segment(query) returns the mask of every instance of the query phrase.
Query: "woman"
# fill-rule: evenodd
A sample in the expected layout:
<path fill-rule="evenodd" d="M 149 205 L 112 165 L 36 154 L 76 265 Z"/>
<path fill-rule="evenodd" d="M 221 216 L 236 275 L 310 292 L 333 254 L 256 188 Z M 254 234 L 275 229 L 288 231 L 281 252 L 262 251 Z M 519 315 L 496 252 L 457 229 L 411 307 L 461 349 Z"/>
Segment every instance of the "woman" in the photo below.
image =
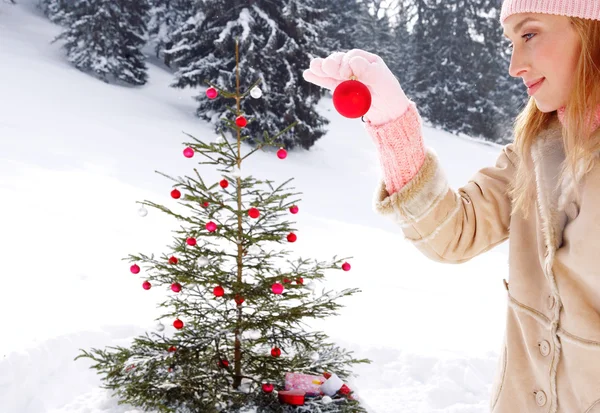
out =
<path fill-rule="evenodd" d="M 383 173 L 375 205 L 377 212 L 391 216 L 400 225 L 406 238 L 431 259 L 451 263 L 464 262 L 510 238 L 508 283 L 504 282 L 508 297 L 505 339 L 489 404 L 493 413 L 600 413 L 600 236 L 600 166 L 597 161 L 600 145 L 599 115 L 600 103 L 600 0 L 504 0 L 500 20 L 513 48 L 509 75 L 523 79 L 531 98 L 515 121 L 514 142 L 503 148 L 494 167 L 483 168 L 464 186 L 456 191 L 450 188 L 434 152 L 423 145 L 420 119 L 415 104 L 407 98 L 397 80 L 378 56 L 359 50 L 333 54 L 325 59 L 314 59 L 303 75 L 306 80 L 332 90 L 342 81 L 354 76 L 370 88 L 373 98 L 372 107 L 365 116 L 365 125 L 377 148 Z"/>

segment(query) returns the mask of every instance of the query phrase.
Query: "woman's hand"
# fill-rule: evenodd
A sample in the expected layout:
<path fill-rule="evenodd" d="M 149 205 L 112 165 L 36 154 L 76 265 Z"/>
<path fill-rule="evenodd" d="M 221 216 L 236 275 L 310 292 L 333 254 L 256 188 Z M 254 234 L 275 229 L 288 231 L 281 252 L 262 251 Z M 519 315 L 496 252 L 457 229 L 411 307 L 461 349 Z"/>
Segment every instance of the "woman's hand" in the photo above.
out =
<path fill-rule="evenodd" d="M 303 71 L 303 77 L 307 81 L 332 91 L 341 83 L 354 77 L 368 87 L 372 96 L 372 102 L 370 110 L 364 116 L 365 120 L 375 126 L 387 123 L 398 118 L 407 110 L 410 101 L 406 96 L 397 79 L 379 56 L 360 49 L 354 49 L 347 52 L 336 52 L 324 59 L 318 58 L 311 60 L 309 69 Z"/>

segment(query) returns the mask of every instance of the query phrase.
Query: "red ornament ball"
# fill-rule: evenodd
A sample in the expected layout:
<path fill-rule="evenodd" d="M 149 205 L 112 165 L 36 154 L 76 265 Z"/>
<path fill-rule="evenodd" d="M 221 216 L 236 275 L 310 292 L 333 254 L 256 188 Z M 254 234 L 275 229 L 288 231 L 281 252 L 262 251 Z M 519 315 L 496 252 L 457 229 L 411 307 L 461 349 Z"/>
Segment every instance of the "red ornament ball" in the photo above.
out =
<path fill-rule="evenodd" d="M 235 298 L 235 302 L 239 305 L 241 305 L 245 300 L 242 296 L 238 295 L 236 295 Z"/>
<path fill-rule="evenodd" d="M 209 99 L 213 99 L 217 97 L 218 96 L 218 92 L 216 88 L 212 87 L 210 87 L 206 90 L 206 94 Z"/>
<path fill-rule="evenodd" d="M 238 116 L 235 120 L 236 125 L 241 128 L 246 126 L 247 125 L 247 121 L 244 116 Z"/>
<path fill-rule="evenodd" d="M 140 267 L 136 264 L 135 264 L 130 267 L 130 269 L 131 273 L 136 274 L 138 274 L 140 271 Z"/>
<path fill-rule="evenodd" d="M 287 278 L 284 278 L 283 283 L 291 283 L 291 280 Z"/>
<path fill-rule="evenodd" d="M 262 387 L 263 392 L 268 393 L 269 393 L 273 392 L 274 388 L 274 385 L 270 383 L 264 383 L 263 382 Z"/>
<path fill-rule="evenodd" d="M 345 271 L 349 271 L 351 269 L 351 265 L 349 263 L 345 262 L 342 265 L 342 269 Z"/>
<path fill-rule="evenodd" d="M 219 366 L 219 367 L 223 368 L 227 368 L 229 365 L 229 361 L 227 360 L 219 360 L 218 364 Z"/>
<path fill-rule="evenodd" d="M 288 234 L 287 238 L 288 242 L 295 242 L 297 240 L 297 236 L 293 233 L 289 233 L 291 234 Z"/>
<path fill-rule="evenodd" d="M 171 256 L 169 259 L 169 263 L 172 264 L 176 264 L 178 263 L 178 259 L 174 256 Z"/>
<path fill-rule="evenodd" d="M 287 151 L 283 148 L 281 148 L 277 151 L 277 155 L 279 159 L 285 159 L 287 156 Z"/>
<path fill-rule="evenodd" d="M 181 284 L 177 283 L 173 283 L 171 286 L 171 289 L 172 291 L 177 293 L 181 291 L 182 287 Z"/>
<path fill-rule="evenodd" d="M 281 283 L 274 283 L 271 288 L 273 293 L 276 294 L 282 294 L 284 287 Z"/>
<path fill-rule="evenodd" d="M 187 245 L 191 246 L 195 246 L 197 244 L 197 240 L 194 238 L 190 237 L 189 239 L 188 237 L 186 241 Z"/>
<path fill-rule="evenodd" d="M 208 221 L 210 222 L 206 223 L 206 228 L 209 232 L 213 232 L 216 231 L 217 227 L 216 223 L 212 222 L 214 221 Z"/>
<path fill-rule="evenodd" d="M 272 357 L 279 357 L 281 354 L 281 350 L 279 348 L 275 347 L 273 349 L 272 347 L 271 353 Z"/>
<path fill-rule="evenodd" d="M 349 80 L 343 82 L 336 87 L 333 94 L 333 103 L 336 110 L 343 116 L 349 118 L 358 118 L 367 113 L 371 106 L 372 98 L 368 87 L 361 82 L 356 80 Z"/>
<path fill-rule="evenodd" d="M 256 207 L 255 209 L 254 207 L 249 209 L 248 214 L 251 218 L 258 218 L 260 214 L 260 212 Z"/>
<path fill-rule="evenodd" d="M 179 199 L 181 196 L 181 192 L 179 190 L 175 189 L 171 191 L 171 197 L 175 199 Z"/>
<path fill-rule="evenodd" d="M 181 319 L 177 319 L 173 322 L 173 326 L 177 329 L 182 329 L 184 325 L 183 321 L 179 320 Z"/>
<path fill-rule="evenodd" d="M 206 202 L 201 203 L 201 205 L 203 208 L 207 208 L 209 206 L 209 202 L 208 201 L 204 201 Z"/>
<path fill-rule="evenodd" d="M 224 180 L 221 180 L 219 184 L 220 184 L 220 185 L 223 189 L 227 188 L 229 184 L 227 180 L 226 179 L 222 179 Z"/>
<path fill-rule="evenodd" d="M 170 346 L 167 351 L 170 352 L 174 352 L 178 349 L 174 346 Z"/>
<path fill-rule="evenodd" d="M 304 281 L 302 277 L 300 277 L 296 279 L 296 283 L 299 285 L 303 285 L 304 283 Z"/>
<path fill-rule="evenodd" d="M 217 297 L 222 297 L 224 295 L 224 291 L 223 287 L 219 286 L 216 286 L 213 290 L 213 294 Z"/>
<path fill-rule="evenodd" d="M 192 148 L 188 147 L 184 149 L 183 153 L 186 158 L 192 158 L 194 155 L 194 150 Z"/>
<path fill-rule="evenodd" d="M 151 283 L 147 281 L 145 281 L 142 285 L 142 286 L 145 290 L 149 290 L 151 287 Z"/>
<path fill-rule="evenodd" d="M 291 209 L 289 209 L 292 214 L 297 214 L 299 210 L 298 206 L 294 205 L 289 208 Z"/>

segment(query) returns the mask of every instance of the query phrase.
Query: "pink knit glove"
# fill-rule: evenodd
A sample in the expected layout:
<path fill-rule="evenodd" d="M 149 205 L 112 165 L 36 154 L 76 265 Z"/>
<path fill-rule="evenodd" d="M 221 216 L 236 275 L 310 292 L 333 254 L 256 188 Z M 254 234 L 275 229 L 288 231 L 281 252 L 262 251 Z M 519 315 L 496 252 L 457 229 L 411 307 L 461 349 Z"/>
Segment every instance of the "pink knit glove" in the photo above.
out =
<path fill-rule="evenodd" d="M 333 91 L 339 84 L 353 76 L 368 87 L 372 96 L 371 108 L 365 115 L 366 127 L 377 148 L 387 190 L 389 194 L 396 192 L 415 176 L 425 160 L 425 152 L 421 132 L 421 121 L 415 106 L 406 96 L 398 81 L 382 59 L 378 56 L 360 49 L 354 49 L 348 52 L 336 52 L 324 59 L 316 58 L 311 60 L 309 69 L 303 72 L 304 79 L 310 82 Z"/>

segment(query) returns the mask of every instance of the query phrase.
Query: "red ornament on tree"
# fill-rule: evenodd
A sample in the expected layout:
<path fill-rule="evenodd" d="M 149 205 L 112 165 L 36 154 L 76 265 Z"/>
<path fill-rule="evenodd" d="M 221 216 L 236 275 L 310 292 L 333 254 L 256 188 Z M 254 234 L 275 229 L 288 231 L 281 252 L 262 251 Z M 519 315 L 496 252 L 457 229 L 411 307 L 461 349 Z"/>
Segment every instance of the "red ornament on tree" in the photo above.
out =
<path fill-rule="evenodd" d="M 283 148 L 281 148 L 277 151 L 277 155 L 279 159 L 285 159 L 287 156 L 287 151 Z"/>
<path fill-rule="evenodd" d="M 134 274 L 138 274 L 140 271 L 140 267 L 136 264 L 135 264 L 130 267 L 130 271 Z"/>
<path fill-rule="evenodd" d="M 333 94 L 333 103 L 336 110 L 343 116 L 349 118 L 358 118 L 367 113 L 371 106 L 372 99 L 371 94 L 367 86 L 357 80 L 349 80 L 343 82 L 336 87 Z"/>
<path fill-rule="evenodd" d="M 173 326 L 177 329 L 182 329 L 184 325 L 183 321 L 179 320 L 181 319 L 176 319 L 173 324 Z"/>
<path fill-rule="evenodd" d="M 296 283 L 299 285 L 303 285 L 304 281 L 302 277 L 300 277 L 296 279 Z"/>
<path fill-rule="evenodd" d="M 181 284 L 177 283 L 173 283 L 171 286 L 171 289 L 172 291 L 177 293 L 181 291 L 182 287 Z"/>
<path fill-rule="evenodd" d="M 295 242 L 297 240 L 297 236 L 293 233 L 289 233 L 291 234 L 288 234 L 287 238 L 288 242 Z"/>
<path fill-rule="evenodd" d="M 203 208 L 207 208 L 209 206 L 209 202 L 208 201 L 204 201 L 206 202 L 201 203 L 201 205 Z"/>
<path fill-rule="evenodd" d="M 167 351 L 170 352 L 174 352 L 178 349 L 174 346 L 170 346 Z"/>
<path fill-rule="evenodd" d="M 273 349 L 272 347 L 271 353 L 272 357 L 279 357 L 281 354 L 281 350 L 279 348 L 275 347 Z"/>
<path fill-rule="evenodd" d="M 284 278 L 283 282 L 284 284 L 287 283 L 291 283 L 291 280 L 287 278 Z"/>
<path fill-rule="evenodd" d="M 184 149 L 183 153 L 186 158 L 192 158 L 194 155 L 194 150 L 192 148 L 188 147 Z"/>
<path fill-rule="evenodd" d="M 222 297 L 224 295 L 224 291 L 223 287 L 219 286 L 218 286 L 213 289 L 213 294 L 217 297 Z"/>
<path fill-rule="evenodd" d="M 212 87 L 210 87 L 206 90 L 206 94 L 209 99 L 213 99 L 217 97 L 218 96 L 218 92 L 216 88 Z"/>
<path fill-rule="evenodd" d="M 349 263 L 345 262 L 342 265 L 342 269 L 345 271 L 349 271 L 351 269 L 351 265 Z"/>
<path fill-rule="evenodd" d="M 263 392 L 267 393 L 271 393 L 274 389 L 274 385 L 270 383 L 264 383 L 263 382 L 262 387 Z"/>
<path fill-rule="evenodd" d="M 213 232 L 216 231 L 217 227 L 217 225 L 212 221 L 208 221 L 210 222 L 206 223 L 206 228 L 209 232 Z"/>
<path fill-rule="evenodd" d="M 178 263 L 178 259 L 174 256 L 171 256 L 169 259 L 169 263 L 172 264 L 176 264 Z"/>
<path fill-rule="evenodd" d="M 151 283 L 147 281 L 145 281 L 142 285 L 142 286 L 145 290 L 149 290 L 151 287 Z"/>
<path fill-rule="evenodd" d="M 229 361 L 224 359 L 223 360 L 219 360 L 218 364 L 219 366 L 219 367 L 223 368 L 227 368 L 229 365 Z"/>
<path fill-rule="evenodd" d="M 246 126 L 247 125 L 247 121 L 244 116 L 238 116 L 235 120 L 236 125 L 241 128 Z"/>
<path fill-rule="evenodd" d="M 191 237 L 189 239 L 188 237 L 186 241 L 187 245 L 191 246 L 195 246 L 197 243 L 196 239 Z"/>
<path fill-rule="evenodd" d="M 227 180 L 226 179 L 222 179 L 224 180 L 221 180 L 219 184 L 220 184 L 220 185 L 223 189 L 227 188 L 229 184 Z"/>
<path fill-rule="evenodd" d="M 175 189 L 171 191 L 171 197 L 175 199 L 179 199 L 181 196 L 181 192 L 179 190 Z"/>
<path fill-rule="evenodd" d="M 298 213 L 298 206 L 294 205 L 289 208 L 291 209 L 289 209 L 292 214 L 294 214 Z"/>
<path fill-rule="evenodd" d="M 251 218 L 258 218 L 260 214 L 260 212 L 256 207 L 255 209 L 254 207 L 249 209 L 248 214 Z"/>
<path fill-rule="evenodd" d="M 283 290 L 284 290 L 284 286 L 282 284 L 278 283 L 274 283 L 272 286 L 272 292 L 275 294 L 282 294 Z"/>
<path fill-rule="evenodd" d="M 242 296 L 238 295 L 236 295 L 235 298 L 235 302 L 239 305 L 241 305 L 245 300 Z"/>

